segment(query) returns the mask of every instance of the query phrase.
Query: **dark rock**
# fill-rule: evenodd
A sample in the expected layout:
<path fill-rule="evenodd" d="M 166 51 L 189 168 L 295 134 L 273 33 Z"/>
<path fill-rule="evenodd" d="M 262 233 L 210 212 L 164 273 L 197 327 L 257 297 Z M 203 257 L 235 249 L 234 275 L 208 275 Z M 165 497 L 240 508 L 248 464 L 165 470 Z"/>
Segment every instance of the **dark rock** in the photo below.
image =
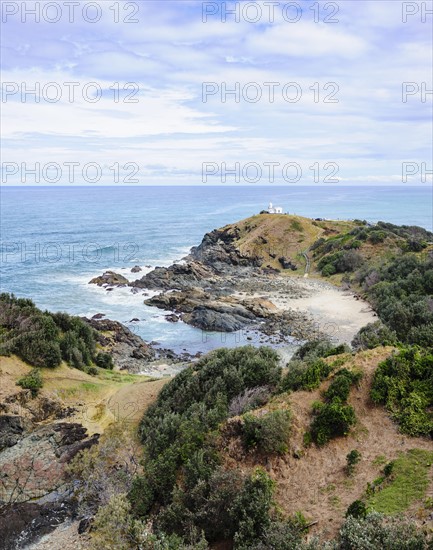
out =
<path fill-rule="evenodd" d="M 123 276 L 112 271 L 106 271 L 103 275 L 93 278 L 88 284 L 97 284 L 98 286 L 102 286 L 106 285 L 115 286 L 126 285 L 130 282 Z"/>
<path fill-rule="evenodd" d="M 132 373 L 141 371 L 144 366 L 155 359 L 156 353 L 152 346 L 145 343 L 141 338 L 119 322 L 108 319 L 104 319 L 96 320 L 83 318 L 92 328 L 96 330 L 96 338 L 98 343 L 106 349 L 106 351 L 112 355 L 115 366 L 121 369 L 125 369 Z M 136 318 L 130 321 L 136 323 L 140 319 Z"/>
<path fill-rule="evenodd" d="M 158 267 L 138 280 L 130 284 L 134 287 L 152 289 L 171 289 L 175 288 L 183 290 L 210 284 L 208 280 L 215 276 L 211 270 L 202 264 L 195 262 L 186 264 L 174 264 L 168 268 L 162 267 Z"/>
<path fill-rule="evenodd" d="M 65 521 L 71 514 L 73 507 L 70 501 L 60 501 L 60 502 L 41 504 L 27 502 L 7 505 L 0 510 L 0 524 L 1 540 L 0 545 L 3 550 L 14 550 L 24 547 L 43 536 L 53 531 L 59 525 Z"/>
<path fill-rule="evenodd" d="M 136 265 L 137 266 L 135 266 L 131 269 L 131 273 L 137 273 L 142 271 L 141 267 L 140 267 Z"/>
<path fill-rule="evenodd" d="M 165 316 L 165 319 L 170 322 L 175 323 L 179 321 L 179 317 L 175 314 L 170 314 Z"/>
<path fill-rule="evenodd" d="M 90 447 L 98 442 L 99 434 L 87 439 L 87 431 L 81 424 L 61 422 L 43 426 L 24 436 L 13 446 L 5 449 L 0 455 L 0 480 L 2 488 L 0 499 L 4 502 L 24 502 L 41 497 L 55 490 L 65 482 L 66 466 L 79 451 Z"/>
<path fill-rule="evenodd" d="M 296 264 L 292 262 L 292 260 L 284 257 L 280 257 L 279 260 L 278 260 L 281 265 L 283 269 L 291 269 L 292 271 L 296 271 L 298 268 Z"/>
<path fill-rule="evenodd" d="M 0 451 L 8 447 L 12 447 L 19 441 L 23 434 L 24 430 L 23 424 L 23 420 L 20 416 L 0 415 Z"/>
<path fill-rule="evenodd" d="M 87 518 L 83 518 L 79 523 L 78 528 L 78 534 L 83 534 L 89 530 L 93 521 L 93 518 L 89 517 L 85 517 Z"/>
<path fill-rule="evenodd" d="M 97 320 L 101 319 L 106 316 L 104 315 L 106 314 L 99 313 L 95 314 L 92 318 L 92 319 Z"/>

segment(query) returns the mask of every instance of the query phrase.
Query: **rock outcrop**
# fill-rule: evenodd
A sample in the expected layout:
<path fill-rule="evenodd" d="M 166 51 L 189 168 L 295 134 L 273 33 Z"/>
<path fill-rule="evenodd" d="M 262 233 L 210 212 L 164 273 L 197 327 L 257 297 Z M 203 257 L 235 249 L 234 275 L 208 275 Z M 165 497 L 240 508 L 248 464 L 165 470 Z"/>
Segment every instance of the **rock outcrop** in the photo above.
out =
<path fill-rule="evenodd" d="M 90 326 L 96 330 L 96 337 L 98 342 L 106 351 L 112 355 L 114 363 L 121 370 L 128 370 L 128 372 L 140 372 L 146 364 L 155 360 L 157 354 L 156 350 L 142 340 L 139 336 L 135 334 L 128 328 L 119 322 L 108 319 L 89 319 L 83 318 Z"/>
<path fill-rule="evenodd" d="M 24 431 L 24 424 L 23 420 L 20 416 L 10 415 L 0 415 L 0 451 L 6 448 L 14 446 L 20 439 Z"/>
<path fill-rule="evenodd" d="M 174 289 L 184 290 L 196 287 L 206 287 L 216 283 L 216 279 L 214 271 L 209 267 L 199 262 L 193 261 L 188 261 L 187 263 L 175 264 L 169 267 L 158 267 L 130 285 L 136 288 L 157 289 L 163 290 Z"/>
<path fill-rule="evenodd" d="M 0 502 L 5 503 L 13 503 L 24 502 L 41 497 L 59 488 L 65 482 L 65 470 L 67 465 L 80 450 L 90 447 L 98 441 L 98 435 L 87 438 L 87 431 L 81 424 L 61 422 L 40 427 L 21 438 L 0 453 Z"/>
<path fill-rule="evenodd" d="M 175 311 L 183 321 L 197 328 L 209 331 L 232 332 L 239 330 L 256 321 L 267 317 L 273 313 L 276 309 L 272 303 L 261 298 L 245 299 L 232 296 L 217 296 L 213 293 L 206 292 L 198 288 L 188 291 L 176 291 L 163 293 L 145 301 L 147 305 L 155 306 L 161 309 Z"/>
<path fill-rule="evenodd" d="M 112 271 L 106 271 L 103 275 L 93 278 L 88 284 L 95 284 L 99 286 L 125 286 L 129 284 L 129 281 L 123 276 Z"/>

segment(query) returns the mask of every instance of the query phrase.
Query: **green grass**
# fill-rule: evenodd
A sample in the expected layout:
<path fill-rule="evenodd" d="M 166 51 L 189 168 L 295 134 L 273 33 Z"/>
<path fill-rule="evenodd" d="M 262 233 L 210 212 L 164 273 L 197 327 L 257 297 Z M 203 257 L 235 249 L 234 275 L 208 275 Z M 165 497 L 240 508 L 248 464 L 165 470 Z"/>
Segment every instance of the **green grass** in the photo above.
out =
<path fill-rule="evenodd" d="M 93 383 L 89 382 L 83 382 L 80 384 L 80 388 L 86 391 L 91 392 L 98 391 L 99 389 L 99 388 L 98 384 Z"/>
<path fill-rule="evenodd" d="M 139 375 L 130 374 L 116 371 L 112 371 L 103 369 L 98 369 L 98 374 L 97 379 L 104 380 L 122 383 L 131 383 L 139 380 L 142 381 L 147 380 L 145 381 L 150 381 L 154 380 L 150 377 Z"/>
<path fill-rule="evenodd" d="M 378 466 L 383 466 L 387 463 L 387 459 L 385 455 L 377 455 L 373 462 L 373 465 Z"/>
<path fill-rule="evenodd" d="M 433 452 L 416 449 L 412 449 L 405 454 L 396 459 L 393 473 L 390 479 L 385 481 L 382 489 L 378 488 L 378 492 L 372 495 L 367 501 L 367 506 L 378 512 L 391 515 L 400 513 L 404 511 L 414 502 L 424 498 L 429 482 L 429 475 L 431 471 L 433 463 Z"/>

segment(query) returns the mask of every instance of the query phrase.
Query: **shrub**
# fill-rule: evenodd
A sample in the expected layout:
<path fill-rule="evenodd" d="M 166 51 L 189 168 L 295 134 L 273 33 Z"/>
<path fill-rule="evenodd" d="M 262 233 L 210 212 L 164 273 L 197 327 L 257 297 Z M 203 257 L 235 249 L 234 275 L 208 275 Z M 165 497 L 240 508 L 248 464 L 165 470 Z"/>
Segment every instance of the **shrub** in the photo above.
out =
<path fill-rule="evenodd" d="M 370 396 L 375 403 L 383 404 L 391 413 L 393 417 L 399 424 L 402 431 L 413 436 L 433 435 L 433 415 L 431 411 L 433 404 L 433 354 L 414 346 L 401 349 L 398 353 L 392 355 L 379 365 L 374 375 Z"/>
<path fill-rule="evenodd" d="M 269 513 L 272 502 L 272 497 L 275 484 L 264 470 L 258 467 L 247 480 L 242 491 L 233 504 L 233 511 L 238 524 L 238 528 L 234 538 L 234 548 L 237 550 L 248 550 L 270 525 L 270 520 Z"/>
<path fill-rule="evenodd" d="M 365 503 L 360 500 L 355 500 L 348 508 L 345 516 L 346 518 L 351 517 L 353 517 L 359 519 L 365 519 L 367 515 L 367 508 L 365 504 Z"/>
<path fill-rule="evenodd" d="M 251 414 L 246 414 L 244 418 L 243 431 L 243 438 L 245 446 L 249 449 L 255 448 L 265 453 L 273 453 L 284 454 L 287 450 L 287 443 L 290 431 L 290 415 L 289 411 L 279 410 L 268 413 L 262 416 L 254 416 Z"/>
<path fill-rule="evenodd" d="M 203 451 L 212 456 L 210 444 L 211 434 L 229 414 L 229 403 L 247 390 L 265 386 L 273 388 L 280 382 L 281 372 L 278 354 L 269 348 L 257 348 L 247 346 L 242 348 L 217 350 L 200 359 L 197 363 L 184 370 L 162 389 L 156 402 L 147 411 L 140 425 L 140 433 L 145 449 L 145 473 L 134 485 L 129 495 L 135 510 L 144 515 L 148 513 L 153 504 L 170 505 L 177 485 L 178 474 L 181 469 L 187 469 L 194 485 L 191 489 L 203 482 L 203 478 L 192 475 L 188 465 L 192 457 Z M 202 466 L 200 475 L 204 476 L 207 469 Z M 218 459 L 211 458 L 215 468 Z"/>
<path fill-rule="evenodd" d="M 349 398 L 350 389 L 353 384 L 358 382 L 362 376 L 362 373 L 354 373 L 346 369 L 342 369 L 336 373 L 328 389 L 324 392 L 324 396 L 327 401 L 330 402 L 335 398 L 339 398 L 341 402 L 345 402 Z"/>
<path fill-rule="evenodd" d="M 95 362 L 97 366 L 104 369 L 111 370 L 114 368 L 114 364 L 112 356 L 108 353 L 104 352 L 100 352 L 96 355 L 95 360 Z"/>
<path fill-rule="evenodd" d="M 321 272 L 323 276 L 328 277 L 333 275 L 336 274 L 337 270 L 335 266 L 331 264 L 327 264 L 322 268 Z"/>
<path fill-rule="evenodd" d="M 383 470 L 384 476 L 386 477 L 390 477 L 394 470 L 395 465 L 395 461 L 390 461 L 390 462 L 386 464 Z"/>
<path fill-rule="evenodd" d="M 33 366 L 53 368 L 57 367 L 63 359 L 73 366 L 80 368 L 86 365 L 90 365 L 95 353 L 95 342 L 92 329 L 78 317 L 72 317 L 64 313 L 53 314 L 40 311 L 31 300 L 17 298 L 12 294 L 0 294 L 0 348 L 2 353 L 15 353 L 24 361 Z"/>
<path fill-rule="evenodd" d="M 377 244 L 382 243 L 385 239 L 387 234 L 383 231 L 370 231 L 369 234 L 368 240 L 373 244 Z"/>
<path fill-rule="evenodd" d="M 355 449 L 351 451 L 346 455 L 346 461 L 347 463 L 346 468 L 348 475 L 352 475 L 353 474 L 355 470 L 355 466 L 360 462 L 361 458 L 361 453 Z"/>
<path fill-rule="evenodd" d="M 262 387 L 248 388 L 240 394 L 232 399 L 229 405 L 229 416 L 238 416 L 248 411 L 263 405 L 269 400 L 270 394 L 270 389 L 266 386 L 260 386 Z"/>
<path fill-rule="evenodd" d="M 306 528 L 307 523 L 302 514 L 296 514 L 295 516 L 283 521 L 273 521 L 265 532 L 261 536 L 261 540 L 256 542 L 249 550 L 284 550 L 293 549 L 300 550 L 304 548 L 302 541 Z"/>
<path fill-rule="evenodd" d="M 364 518 L 357 518 L 352 515 L 348 516 L 339 533 L 338 550 L 371 550 L 377 548 L 381 548 L 389 550 L 428 550 L 428 541 L 426 535 L 420 530 L 418 530 L 415 523 L 409 520 L 398 517 L 392 518 L 383 516 L 376 513 L 370 513 Z"/>
<path fill-rule="evenodd" d="M 31 390 L 32 397 L 35 397 L 43 386 L 43 381 L 42 377 L 38 368 L 34 368 L 26 375 L 17 381 L 17 385 L 21 386 L 23 389 L 27 389 Z"/>
<path fill-rule="evenodd" d="M 343 404 L 340 400 L 336 399 L 329 403 L 318 403 L 314 411 L 315 416 L 311 425 L 311 435 L 314 442 L 320 446 L 325 444 L 331 439 L 340 436 L 347 435 L 350 428 L 355 422 L 356 419 L 354 410 L 352 406 Z"/>
<path fill-rule="evenodd" d="M 370 323 L 360 329 L 352 341 L 352 346 L 356 351 L 363 350 L 372 349 L 381 345 L 385 346 L 397 344 L 397 337 L 396 333 L 387 327 L 380 321 L 373 322 L 375 323 Z"/>

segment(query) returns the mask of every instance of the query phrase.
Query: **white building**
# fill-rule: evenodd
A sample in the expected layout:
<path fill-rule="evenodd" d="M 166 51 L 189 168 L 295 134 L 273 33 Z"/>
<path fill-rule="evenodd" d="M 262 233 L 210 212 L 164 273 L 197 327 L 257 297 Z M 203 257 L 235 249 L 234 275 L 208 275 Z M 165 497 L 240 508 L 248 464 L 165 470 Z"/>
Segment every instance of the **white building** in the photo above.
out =
<path fill-rule="evenodd" d="M 283 208 L 278 206 L 273 206 L 272 202 L 270 202 L 268 207 L 267 212 L 270 214 L 283 214 Z"/>

